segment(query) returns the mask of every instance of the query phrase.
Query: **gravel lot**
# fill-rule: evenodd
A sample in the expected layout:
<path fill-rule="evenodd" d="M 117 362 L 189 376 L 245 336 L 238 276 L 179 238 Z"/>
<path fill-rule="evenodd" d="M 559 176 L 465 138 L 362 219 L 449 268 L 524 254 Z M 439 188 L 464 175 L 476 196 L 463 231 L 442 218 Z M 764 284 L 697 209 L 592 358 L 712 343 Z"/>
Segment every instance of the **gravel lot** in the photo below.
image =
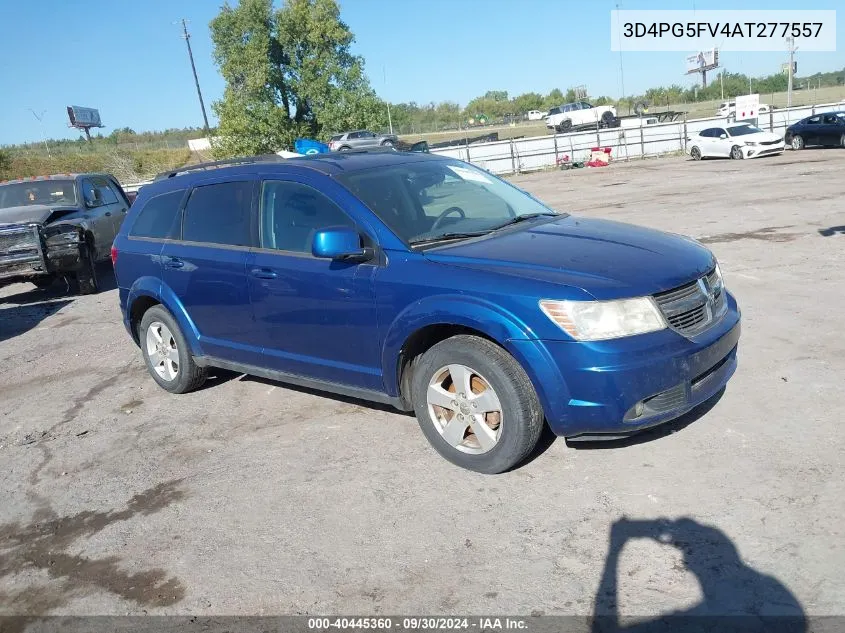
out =
<path fill-rule="evenodd" d="M 612 612 L 645 615 L 692 608 L 713 613 L 845 614 L 845 565 L 842 404 L 845 359 L 843 275 L 845 150 L 811 150 L 752 161 L 650 160 L 600 169 L 518 175 L 513 181 L 558 208 L 689 234 L 711 245 L 744 312 L 739 370 L 720 399 L 666 429 L 623 443 L 575 447 L 547 436 L 534 460 L 509 474 L 488 477 L 454 468 L 429 448 L 413 418 L 367 403 L 292 389 L 260 379 L 221 373 L 199 392 L 175 397 L 156 387 L 121 324 L 114 281 L 99 296 L 69 296 L 58 286 L 46 294 L 19 283 L 0 291 L 0 614 L 381 614 L 426 613 L 588 614 Z"/>

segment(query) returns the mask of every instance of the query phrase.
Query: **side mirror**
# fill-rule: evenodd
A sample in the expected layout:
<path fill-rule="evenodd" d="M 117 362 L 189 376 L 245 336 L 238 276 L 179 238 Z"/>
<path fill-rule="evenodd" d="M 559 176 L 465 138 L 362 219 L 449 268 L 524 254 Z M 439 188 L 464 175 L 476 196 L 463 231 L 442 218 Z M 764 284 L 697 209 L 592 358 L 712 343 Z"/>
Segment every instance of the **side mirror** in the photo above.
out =
<path fill-rule="evenodd" d="M 351 228 L 340 227 L 319 230 L 315 233 L 312 244 L 312 253 L 313 257 L 336 260 L 355 261 L 366 261 L 374 256 L 373 249 L 362 247 L 359 233 Z"/>
<path fill-rule="evenodd" d="M 719 138 L 723 140 L 728 138 L 726 134 L 721 134 Z"/>

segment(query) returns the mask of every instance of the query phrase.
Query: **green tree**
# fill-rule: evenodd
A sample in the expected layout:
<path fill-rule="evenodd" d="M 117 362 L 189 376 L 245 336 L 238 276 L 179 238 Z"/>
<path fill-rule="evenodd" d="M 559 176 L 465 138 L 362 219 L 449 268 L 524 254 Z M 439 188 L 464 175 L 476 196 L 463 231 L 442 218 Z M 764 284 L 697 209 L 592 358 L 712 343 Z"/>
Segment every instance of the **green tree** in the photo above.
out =
<path fill-rule="evenodd" d="M 544 100 L 543 96 L 535 92 L 528 92 L 515 97 L 512 102 L 512 110 L 517 114 L 524 114 L 531 110 L 539 110 L 543 108 L 544 104 Z"/>
<path fill-rule="evenodd" d="M 212 104 L 220 121 L 215 149 L 217 156 L 252 154 L 271 152 L 291 145 L 296 136 L 305 135 L 325 138 L 335 131 L 363 127 L 381 129 L 387 126 L 386 105 L 371 88 L 363 70 L 363 60 L 349 51 L 355 37 L 342 20 L 336 0 L 289 0 L 277 11 L 273 11 L 272 0 L 241 0 L 236 7 L 225 4 L 210 24 L 215 60 L 226 83 L 223 99 Z"/>
<path fill-rule="evenodd" d="M 553 107 L 561 105 L 565 102 L 565 98 L 563 94 L 560 89 L 556 88 L 552 90 L 545 96 L 543 106 L 545 110 L 547 110 Z"/>

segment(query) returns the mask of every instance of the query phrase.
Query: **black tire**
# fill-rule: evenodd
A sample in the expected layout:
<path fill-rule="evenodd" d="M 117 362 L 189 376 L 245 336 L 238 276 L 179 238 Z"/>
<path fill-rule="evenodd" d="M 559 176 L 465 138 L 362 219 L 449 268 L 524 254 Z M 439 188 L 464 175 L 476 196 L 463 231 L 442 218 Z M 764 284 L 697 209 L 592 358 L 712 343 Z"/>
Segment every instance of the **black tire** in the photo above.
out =
<path fill-rule="evenodd" d="M 840 147 L 845 148 L 845 134 L 843 134 L 840 139 Z"/>
<path fill-rule="evenodd" d="M 139 341 L 145 363 L 150 374 L 159 386 L 171 393 L 180 394 L 195 390 L 204 384 L 207 378 L 207 368 L 198 366 L 194 361 L 184 336 L 174 317 L 161 305 L 155 305 L 147 310 L 142 317 L 139 327 Z M 159 322 L 167 326 L 175 342 L 178 354 L 178 371 L 174 380 L 166 380 L 157 374 L 153 366 L 147 350 L 146 341 L 147 332 L 151 324 Z"/>
<path fill-rule="evenodd" d="M 83 248 L 81 268 L 76 272 L 76 278 L 79 294 L 84 295 L 97 294 L 100 288 L 96 265 L 95 252 L 89 243 Z"/>
<path fill-rule="evenodd" d="M 613 126 L 615 121 L 615 117 L 611 111 L 605 111 L 602 115 L 600 121 L 600 126 L 608 128 Z"/>
<path fill-rule="evenodd" d="M 744 156 L 740 147 L 736 145 L 732 147 L 730 154 L 730 158 L 736 160 L 740 160 L 744 158 Z"/>
<path fill-rule="evenodd" d="M 800 150 L 804 149 L 806 145 L 802 136 L 800 135 L 793 135 L 791 142 L 791 146 L 793 150 Z"/>
<path fill-rule="evenodd" d="M 556 130 L 561 133 L 569 132 L 572 128 L 572 121 L 569 119 L 565 119 L 557 126 Z"/>
<path fill-rule="evenodd" d="M 694 161 L 699 161 L 702 159 L 702 155 L 700 150 L 697 146 L 693 146 L 690 151 L 690 155 Z"/>
<path fill-rule="evenodd" d="M 392 147 L 394 146 L 394 142 L 389 139 L 385 139 L 387 140 L 382 141 L 381 146 L 384 147 Z"/>
<path fill-rule="evenodd" d="M 52 274 L 49 275 L 35 278 L 31 280 L 34 285 L 39 289 L 46 289 L 52 286 L 52 285 L 56 279 L 56 276 Z"/>
<path fill-rule="evenodd" d="M 412 401 L 421 430 L 433 447 L 447 460 L 463 468 L 486 474 L 495 474 L 507 471 L 523 461 L 534 449 L 543 429 L 544 415 L 538 398 L 530 380 L 521 365 L 502 348 L 488 340 L 473 335 L 458 335 L 436 344 L 414 361 L 412 381 Z M 444 439 L 429 415 L 427 393 L 430 380 L 440 368 L 452 364 L 463 364 L 484 376 L 498 396 L 502 409 L 501 434 L 493 447 L 482 454 L 469 454 L 456 449 Z"/>
<path fill-rule="evenodd" d="M 348 146 L 343 146 L 339 148 L 339 151 L 342 152 L 350 151 L 352 149 Z"/>

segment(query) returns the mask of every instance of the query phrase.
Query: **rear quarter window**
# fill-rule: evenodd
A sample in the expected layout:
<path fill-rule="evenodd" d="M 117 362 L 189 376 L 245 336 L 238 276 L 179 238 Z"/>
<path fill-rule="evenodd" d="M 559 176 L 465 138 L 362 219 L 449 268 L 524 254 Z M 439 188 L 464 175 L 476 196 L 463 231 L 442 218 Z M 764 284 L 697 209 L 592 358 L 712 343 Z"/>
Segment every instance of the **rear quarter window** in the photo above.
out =
<path fill-rule="evenodd" d="M 152 197 L 141 208 L 129 234 L 132 237 L 140 237 L 166 239 L 179 239 L 180 219 L 179 209 L 185 190 L 181 189 Z"/>

